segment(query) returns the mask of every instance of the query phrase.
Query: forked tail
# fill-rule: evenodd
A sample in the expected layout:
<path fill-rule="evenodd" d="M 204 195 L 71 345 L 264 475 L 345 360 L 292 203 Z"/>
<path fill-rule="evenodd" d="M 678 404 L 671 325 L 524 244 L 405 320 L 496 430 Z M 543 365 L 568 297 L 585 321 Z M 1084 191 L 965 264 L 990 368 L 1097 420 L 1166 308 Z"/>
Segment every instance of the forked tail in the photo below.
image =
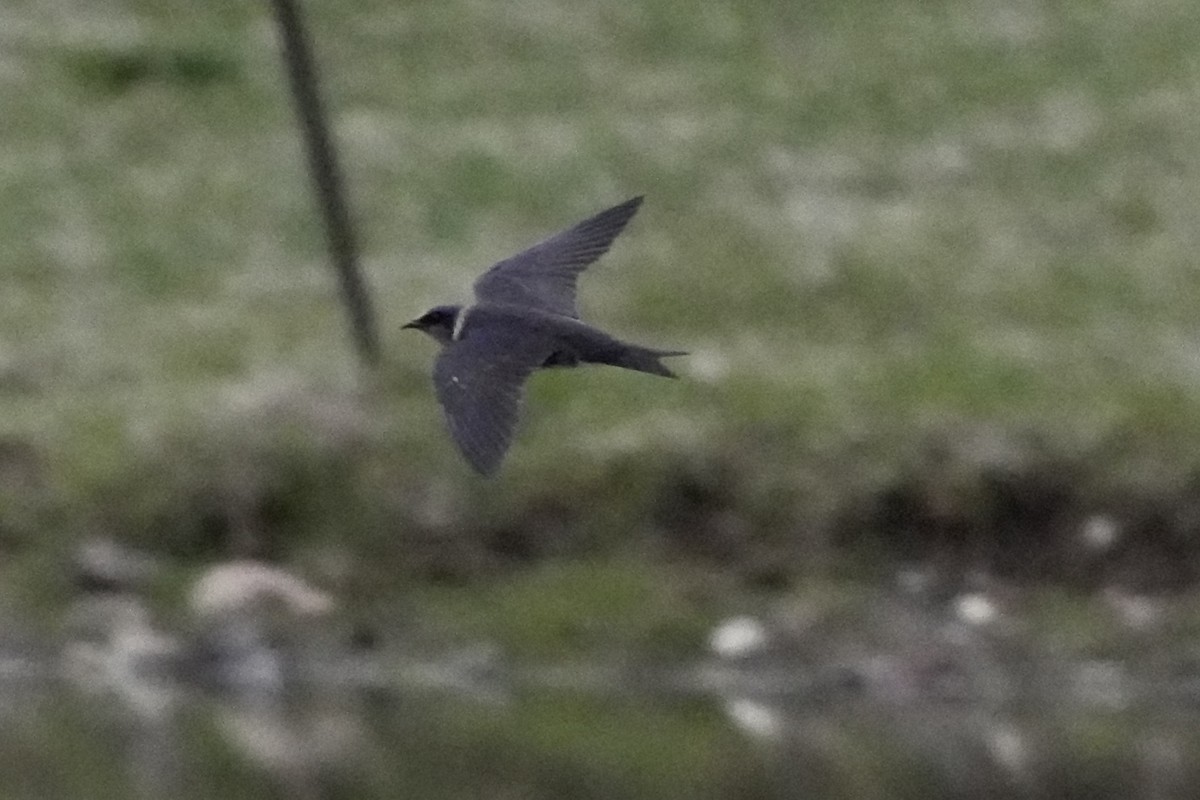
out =
<path fill-rule="evenodd" d="M 626 345 L 616 359 L 606 362 L 616 366 L 670 378 L 677 377 L 668 367 L 661 362 L 661 358 L 687 355 L 686 351 L 679 351 L 659 350 L 632 345 Z"/>

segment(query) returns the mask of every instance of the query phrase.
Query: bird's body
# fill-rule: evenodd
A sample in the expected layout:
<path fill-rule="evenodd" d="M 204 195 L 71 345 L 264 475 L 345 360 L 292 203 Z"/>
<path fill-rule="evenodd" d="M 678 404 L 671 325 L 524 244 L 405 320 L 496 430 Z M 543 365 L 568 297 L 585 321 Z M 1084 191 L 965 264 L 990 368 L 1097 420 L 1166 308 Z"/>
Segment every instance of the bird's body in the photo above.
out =
<path fill-rule="evenodd" d="M 624 342 L 579 320 L 575 304 L 575 282 L 578 274 L 607 250 L 642 202 L 640 196 L 601 213 L 489 269 L 475 282 L 476 304 L 467 306 L 439 305 L 405 326 L 422 330 L 443 345 L 434 367 L 434 385 L 452 435 L 467 460 L 484 475 L 496 471 L 511 441 L 518 415 L 525 380 L 537 369 L 573 367 L 583 364 L 605 364 L 667 377 L 675 377 L 659 359 L 685 353 L 643 347 Z"/>
<path fill-rule="evenodd" d="M 605 364 L 667 377 L 675 377 L 658 359 L 664 356 L 683 355 L 679 352 L 655 350 L 627 343 L 577 319 L 539 310 L 503 304 L 480 303 L 462 310 L 466 319 L 460 323 L 459 338 L 496 336 L 496 331 L 520 330 L 523 336 L 532 338 L 550 351 L 537 368 L 568 368 L 586 364 Z"/>

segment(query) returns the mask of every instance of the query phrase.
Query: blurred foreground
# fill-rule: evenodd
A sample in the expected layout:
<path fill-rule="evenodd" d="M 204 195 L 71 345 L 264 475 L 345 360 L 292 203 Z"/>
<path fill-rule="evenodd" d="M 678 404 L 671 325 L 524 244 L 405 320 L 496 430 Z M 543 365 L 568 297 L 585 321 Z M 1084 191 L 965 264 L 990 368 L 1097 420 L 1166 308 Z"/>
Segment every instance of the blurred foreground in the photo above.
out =
<path fill-rule="evenodd" d="M 4 797 L 314 797 L 872 798 L 985 797 L 1190 798 L 1200 774 L 1200 658 L 1176 608 L 1115 596 L 1074 610 L 1109 623 L 1092 641 L 1068 641 L 1043 627 L 1014 599 L 978 591 L 939 601 L 912 576 L 890 591 L 848 586 L 778 607 L 771 616 L 728 618 L 709 632 L 707 651 L 686 659 L 613 651 L 558 661 L 516 659 L 493 643 L 369 636 L 341 625 L 328 596 L 275 566 L 243 561 L 214 567 L 194 585 L 187 618 L 173 631 L 162 630 L 136 595 L 110 584 L 79 592 L 63 639 L 55 645 L 9 634 L 0 639 L 0 762 Z"/>

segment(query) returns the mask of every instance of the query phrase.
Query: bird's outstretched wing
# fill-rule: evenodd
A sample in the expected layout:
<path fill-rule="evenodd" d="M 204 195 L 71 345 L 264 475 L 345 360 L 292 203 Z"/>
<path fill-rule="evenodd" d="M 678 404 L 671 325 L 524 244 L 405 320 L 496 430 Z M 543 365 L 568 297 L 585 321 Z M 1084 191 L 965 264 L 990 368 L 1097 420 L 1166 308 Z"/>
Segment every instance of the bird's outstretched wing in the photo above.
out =
<path fill-rule="evenodd" d="M 641 205 L 643 198 L 638 196 L 587 219 L 512 257 L 496 263 L 475 282 L 474 288 L 478 301 L 521 305 L 572 317 L 578 317 L 575 299 L 578 274 L 605 253 Z"/>
<path fill-rule="evenodd" d="M 491 475 L 496 471 L 511 443 L 519 416 L 525 380 L 554 350 L 553 342 L 500 319 L 494 319 L 476 309 L 464 327 L 464 336 L 445 345 L 435 362 L 433 376 L 436 393 L 443 410 L 452 437 L 467 460 L 480 474 Z"/>

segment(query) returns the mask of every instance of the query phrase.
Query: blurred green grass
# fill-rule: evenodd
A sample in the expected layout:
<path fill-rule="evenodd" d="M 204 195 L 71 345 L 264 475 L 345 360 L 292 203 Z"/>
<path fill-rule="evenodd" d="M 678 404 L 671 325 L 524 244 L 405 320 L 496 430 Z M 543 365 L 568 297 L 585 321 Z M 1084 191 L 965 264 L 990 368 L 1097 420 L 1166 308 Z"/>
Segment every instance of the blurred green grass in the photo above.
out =
<path fill-rule="evenodd" d="M 1196 471 L 1199 445 L 1200 6 L 1183 0 L 719 2 L 698 6 L 667 0 L 582 5 L 558 0 L 306 3 L 385 338 L 386 369 L 368 377 L 354 364 L 315 212 L 266 5 L 148 0 L 6 0 L 0 15 L 0 604 L 59 605 L 75 542 L 99 532 L 153 551 L 169 564 L 150 593 L 156 605 L 179 604 L 200 564 L 246 550 L 297 565 L 382 629 L 429 625 L 498 642 L 515 657 L 698 650 L 709 627 L 772 581 L 778 559 L 836 579 L 804 584 L 830 602 L 851 594 L 824 538 L 841 505 L 913 469 L 931 438 L 978 438 L 980 450 L 1030 439 L 1064 462 L 1088 464 L 1095 487 L 1158 480 L 1169 487 Z M 586 318 L 633 340 L 690 350 L 677 383 L 603 370 L 538 376 L 522 432 L 500 479 L 482 483 L 463 465 L 443 431 L 427 378 L 434 345 L 397 328 L 432 304 L 463 297 L 483 267 L 593 212 L 643 192 L 648 202 L 613 250 L 584 280 L 580 298 Z M 496 770 L 561 797 L 563 786 L 609 796 L 772 794 L 743 745 L 706 712 L 653 721 L 640 708 L 547 699 L 520 708 L 514 722 L 465 714 L 459 731 L 419 723 L 395 733 L 443 762 L 446 743 L 474 742 Z M 1113 630 L 1092 604 L 1054 595 L 1035 597 L 1035 632 L 1085 655 L 1117 652 Z M 109 736 L 65 736 L 48 726 L 40 753 L 71 755 L 62 788 L 122 785 Z M 899 760 L 872 720 L 826 746 L 860 794 L 884 780 L 857 759 Z M 983 493 L 976 478 L 926 480 L 962 506 Z M 475 773 L 434 771 L 449 797 Z M 229 764 L 210 785 L 247 784 L 246 769 Z M 1091 765 L 1097 747 L 1052 730 Z M 48 763 L 5 750 L 15 767 Z M 552 557 L 602 553 L 587 562 Z"/>
<path fill-rule="evenodd" d="M 1188 2 L 983 2 L 711 3 L 701 13 L 671 0 L 585 7 L 541 0 L 491 6 L 472 2 L 310 4 L 309 17 L 385 337 L 388 363 L 381 377 L 365 377 L 352 361 L 265 5 L 12 0 L 0 13 L 0 425 L 0 437 L 33 446 L 37 487 L 3 490 L 9 536 L 34 549 L 100 529 L 192 558 L 230 547 L 203 521 L 207 506 L 247 504 L 248 525 L 283 527 L 277 555 L 336 540 L 387 565 L 408 558 L 409 529 L 519 526 L 522 513 L 552 507 L 580 542 L 633 537 L 654 528 L 653 499 L 671 472 L 723 472 L 761 530 L 800 537 L 849 490 L 894 471 L 931 434 L 980 424 L 1039 438 L 1112 474 L 1193 471 L 1200 434 L 1197 242 L 1200 238 L 1200 9 Z M 524 427 L 502 478 L 482 485 L 460 462 L 442 429 L 427 380 L 433 345 L 397 328 L 435 302 L 463 298 L 482 267 L 594 211 L 641 192 L 648 204 L 580 291 L 585 317 L 630 339 L 693 351 L 675 384 L 606 371 L 538 376 Z"/>

